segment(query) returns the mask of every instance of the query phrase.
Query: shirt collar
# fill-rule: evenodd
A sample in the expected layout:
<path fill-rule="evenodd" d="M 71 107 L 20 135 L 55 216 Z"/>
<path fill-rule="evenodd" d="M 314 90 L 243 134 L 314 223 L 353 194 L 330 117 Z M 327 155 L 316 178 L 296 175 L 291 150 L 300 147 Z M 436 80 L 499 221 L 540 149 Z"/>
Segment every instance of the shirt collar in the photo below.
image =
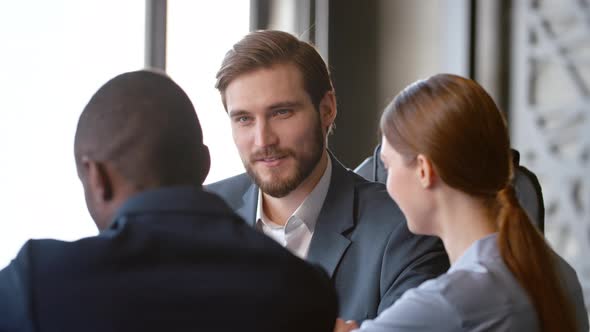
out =
<path fill-rule="evenodd" d="M 310 193 L 288 220 L 287 226 L 292 219 L 299 219 L 304 223 L 311 232 L 313 232 L 315 225 L 328 191 L 332 172 L 332 166 L 331 159 L 328 155 L 327 165 L 323 174 L 319 181 Z M 261 229 L 261 223 L 265 223 L 268 227 L 273 227 L 273 223 L 264 213 L 262 205 L 263 199 L 262 190 L 259 189 L 258 198 L 258 203 L 256 213 L 256 225 L 257 229 Z"/>
<path fill-rule="evenodd" d="M 450 268 L 448 272 L 452 272 L 456 270 L 473 270 L 477 266 L 478 266 L 482 259 L 501 257 L 499 251 L 497 244 L 497 237 L 498 233 L 493 233 L 482 238 L 474 242 L 457 260 Z"/>
<path fill-rule="evenodd" d="M 109 228 L 117 228 L 121 222 L 123 224 L 127 216 L 147 213 L 170 212 L 185 212 L 192 213 L 196 211 L 205 214 L 229 214 L 231 211 L 224 201 L 219 197 L 211 193 L 204 191 L 202 187 L 198 186 L 171 186 L 146 190 L 138 193 L 127 199 L 117 211 L 112 220 Z"/>

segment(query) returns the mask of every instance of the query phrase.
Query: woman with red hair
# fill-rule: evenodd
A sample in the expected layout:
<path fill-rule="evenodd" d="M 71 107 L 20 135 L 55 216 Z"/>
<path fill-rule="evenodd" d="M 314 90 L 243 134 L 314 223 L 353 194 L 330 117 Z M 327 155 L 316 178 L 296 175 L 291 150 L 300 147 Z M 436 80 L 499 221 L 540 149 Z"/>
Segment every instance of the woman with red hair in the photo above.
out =
<path fill-rule="evenodd" d="M 513 175 L 509 137 L 504 117 L 486 91 L 472 80 L 450 74 L 440 74 L 415 83 L 403 90 L 385 110 L 381 118 L 382 144 L 381 157 L 388 172 L 387 189 L 406 217 L 409 229 L 414 233 L 441 237 L 451 262 L 448 272 L 405 293 L 400 299 L 373 321 L 365 321 L 359 329 L 366 332 L 381 331 L 588 331 L 588 318 L 585 309 L 580 285 L 574 270 L 550 248 L 543 236 L 533 225 L 517 200 L 511 181 Z M 357 325 L 338 321 L 337 331 L 348 331 Z"/>

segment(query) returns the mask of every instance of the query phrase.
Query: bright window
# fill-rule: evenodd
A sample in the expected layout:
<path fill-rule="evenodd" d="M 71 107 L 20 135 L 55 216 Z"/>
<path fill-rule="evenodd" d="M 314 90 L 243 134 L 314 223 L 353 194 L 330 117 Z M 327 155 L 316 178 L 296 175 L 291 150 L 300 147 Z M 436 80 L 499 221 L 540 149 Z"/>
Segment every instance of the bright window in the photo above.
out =
<path fill-rule="evenodd" d="M 93 93 L 110 78 L 122 72 L 140 69 L 144 61 L 145 1 L 95 0 L 21 0 L 4 2 L 0 11 L 0 29 L 2 73 L 0 77 L 0 208 L 0 270 L 9 262 L 28 238 L 54 238 L 69 240 L 96 234 L 96 229 L 86 209 L 82 188 L 77 177 L 73 155 L 74 134 L 79 114 Z"/>
<path fill-rule="evenodd" d="M 239 0 L 194 1 L 190 0 L 168 1 L 167 60 L 167 72 L 188 94 L 194 105 L 203 128 L 205 144 L 209 147 L 212 161 L 211 170 L 205 182 L 209 183 L 244 172 L 244 170 L 232 138 L 229 119 L 223 108 L 218 91 L 214 88 L 215 76 L 225 54 L 236 42 L 249 32 L 249 1 Z"/>
<path fill-rule="evenodd" d="M 3 50 L 0 54 L 3 69 L 0 78 L 0 182 L 2 186 L 0 194 L 0 270 L 9 262 L 28 238 L 52 238 L 71 240 L 97 234 L 96 229 L 86 209 L 82 188 L 77 177 L 73 155 L 74 134 L 79 114 L 93 93 L 110 78 L 120 73 L 142 68 L 144 60 L 145 18 L 145 1 L 89 0 L 24 0 L 7 2 L 0 12 L 0 38 L 3 42 Z M 213 165 L 206 183 L 244 172 L 231 137 L 229 120 L 222 106 L 219 94 L 214 88 L 215 74 L 226 51 L 248 31 L 249 1 L 240 0 L 207 2 L 183 0 L 168 1 L 168 27 L 167 72 L 182 86 L 192 99 L 203 127 L 205 143 L 210 147 Z"/>

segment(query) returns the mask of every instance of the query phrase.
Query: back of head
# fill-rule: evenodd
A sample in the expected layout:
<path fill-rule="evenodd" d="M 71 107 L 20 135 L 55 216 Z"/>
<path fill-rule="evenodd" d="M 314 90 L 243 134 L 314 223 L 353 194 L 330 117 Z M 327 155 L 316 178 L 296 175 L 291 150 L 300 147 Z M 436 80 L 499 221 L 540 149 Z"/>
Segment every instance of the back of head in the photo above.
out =
<path fill-rule="evenodd" d="M 184 91 L 168 77 L 163 74 L 145 70 L 123 73 L 108 81 L 94 94 L 80 116 L 75 138 L 75 152 L 76 162 L 79 166 L 82 156 L 101 162 L 110 162 L 127 181 L 138 189 L 153 187 L 177 185 L 201 185 L 209 170 L 209 156 L 207 148 L 203 144 L 202 131 L 192 103 Z"/>
<path fill-rule="evenodd" d="M 216 88 L 220 91 L 223 103 L 225 107 L 225 91 L 228 85 L 238 76 L 258 69 L 267 68 L 277 64 L 294 64 L 302 73 L 305 89 L 317 110 L 320 101 L 326 93 L 333 90 L 331 79 L 327 66 L 315 48 L 309 44 L 300 40 L 286 32 L 270 30 L 263 30 L 250 33 L 237 43 L 227 53 L 217 74 Z"/>
<path fill-rule="evenodd" d="M 439 74 L 413 84 L 404 89 L 385 110 L 381 119 L 381 129 L 389 144 L 398 152 L 410 160 L 421 154 L 430 159 L 437 174 L 447 185 L 479 199 L 489 215 L 496 218 L 499 229 L 498 246 L 503 259 L 520 284 L 527 292 L 537 312 L 544 331 L 575 330 L 575 322 L 572 316 L 571 304 L 565 295 L 554 262 L 554 256 L 543 237 L 533 225 L 517 200 L 511 182 L 513 170 L 508 132 L 504 117 L 486 91 L 473 80 L 450 74 Z"/>
<path fill-rule="evenodd" d="M 397 151 L 411 159 L 419 153 L 427 155 L 433 162 L 437 173 L 443 181 L 452 187 L 473 195 L 495 197 L 497 192 L 506 187 L 510 180 L 511 166 L 508 134 L 505 122 L 492 99 L 476 82 L 454 75 L 440 74 L 412 84 L 402 91 L 386 109 L 383 115 L 381 124 L 385 137 Z"/>

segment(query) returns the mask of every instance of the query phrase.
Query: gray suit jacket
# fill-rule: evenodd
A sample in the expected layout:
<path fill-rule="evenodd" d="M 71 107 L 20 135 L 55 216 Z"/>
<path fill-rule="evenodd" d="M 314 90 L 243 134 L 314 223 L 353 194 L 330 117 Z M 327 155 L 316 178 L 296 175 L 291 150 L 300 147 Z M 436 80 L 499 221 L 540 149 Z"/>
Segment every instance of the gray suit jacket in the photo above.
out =
<path fill-rule="evenodd" d="M 375 317 L 382 311 L 393 304 L 407 289 L 416 287 L 426 280 L 437 276 L 445 272 L 449 266 L 448 258 L 440 241 L 434 237 L 416 236 L 409 232 L 403 215 L 397 206 L 388 195 L 383 184 L 370 182 L 347 169 L 332 156 L 332 175 L 328 192 L 318 218 L 308 253 L 307 260 L 323 267 L 332 278 L 340 299 L 340 317 L 360 321 Z M 258 188 L 246 173 L 209 185 L 206 189 L 219 195 L 241 216 L 251 225 L 255 226 L 258 195 Z"/>

